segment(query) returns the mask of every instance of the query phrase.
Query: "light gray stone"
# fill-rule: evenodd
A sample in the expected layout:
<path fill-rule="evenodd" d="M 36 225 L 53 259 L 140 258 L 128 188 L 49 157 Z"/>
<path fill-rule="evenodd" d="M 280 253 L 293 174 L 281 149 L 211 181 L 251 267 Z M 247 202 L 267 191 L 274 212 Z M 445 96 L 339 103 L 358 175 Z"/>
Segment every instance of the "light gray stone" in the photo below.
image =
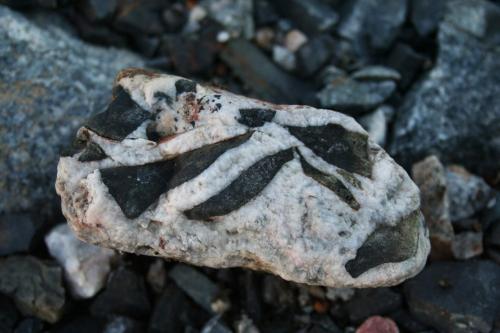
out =
<path fill-rule="evenodd" d="M 56 205 L 53 183 L 55 179 L 57 159 L 62 148 L 72 137 L 76 129 L 88 115 L 102 109 L 109 100 L 109 95 L 113 78 L 121 68 L 129 66 L 143 66 L 142 60 L 128 52 L 91 46 L 68 34 L 59 27 L 44 23 L 43 28 L 27 20 L 24 16 L 0 5 L 0 111 L 0 189 L 0 213 L 32 210 L 38 214 L 46 209 L 53 209 Z"/>
<path fill-rule="evenodd" d="M 468 172 L 465 168 L 457 165 L 452 165 L 447 167 L 446 176 L 450 201 L 450 217 L 453 222 L 468 218 L 481 211 L 487 207 L 490 201 L 494 201 L 494 190 L 481 178 Z"/>
<path fill-rule="evenodd" d="M 391 106 L 387 105 L 382 105 L 372 112 L 363 116 L 359 120 L 360 124 L 367 130 L 371 138 L 379 145 L 383 147 L 385 146 L 387 134 L 389 123 L 394 114 L 394 110 Z"/>
<path fill-rule="evenodd" d="M 64 269 L 66 279 L 68 280 L 73 295 L 79 298 L 91 298 L 100 291 L 105 284 L 108 275 L 111 269 L 111 263 L 117 256 L 114 250 L 98 247 L 78 240 L 67 224 L 62 224 L 53 228 L 50 233 L 46 235 L 45 242 L 50 253 Z"/>
<path fill-rule="evenodd" d="M 272 272 L 288 280 L 315 285 L 342 287 L 362 287 L 392 285 L 416 274 L 424 265 L 429 249 L 428 235 L 420 211 L 419 191 L 404 170 L 393 161 L 387 153 L 371 140 L 361 126 L 348 116 L 332 111 L 303 106 L 276 105 L 232 94 L 221 89 L 204 86 L 183 78 L 134 69 L 122 71 L 116 79 L 115 98 L 104 113 L 92 117 L 78 132 L 79 144 L 72 153 L 60 159 L 56 188 L 62 200 L 63 213 L 80 239 L 127 252 L 165 257 L 210 267 L 245 267 Z"/>
<path fill-rule="evenodd" d="M 483 233 L 481 232 L 466 231 L 455 235 L 452 245 L 452 249 L 454 257 L 458 259 L 464 260 L 479 256 L 483 253 Z"/>

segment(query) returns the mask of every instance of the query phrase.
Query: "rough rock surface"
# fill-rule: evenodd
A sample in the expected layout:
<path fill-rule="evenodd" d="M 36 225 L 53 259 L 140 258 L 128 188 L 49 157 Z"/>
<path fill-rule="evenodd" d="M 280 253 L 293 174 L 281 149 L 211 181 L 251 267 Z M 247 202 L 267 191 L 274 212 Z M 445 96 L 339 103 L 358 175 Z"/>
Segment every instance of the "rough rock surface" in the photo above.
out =
<path fill-rule="evenodd" d="M 0 189 L 0 212 L 16 212 L 27 209 L 35 210 L 38 205 L 45 206 L 50 205 L 55 197 L 53 185 L 57 160 L 62 145 L 73 135 L 75 130 L 88 115 L 104 107 L 109 97 L 110 85 L 118 70 L 126 66 L 141 65 L 143 61 L 127 52 L 90 46 L 67 34 L 55 26 L 45 25 L 42 29 L 37 25 L 28 21 L 25 17 L 0 5 L 0 111 Z"/>
<path fill-rule="evenodd" d="M 60 159 L 56 189 L 62 200 L 63 213 L 80 239 L 96 244 L 134 253 L 161 256 L 212 267 L 240 266 L 273 272 L 288 280 L 320 285 L 365 287 L 396 284 L 420 271 L 429 251 L 429 242 L 421 213 L 418 189 L 405 172 L 367 134 L 352 118 L 333 111 L 301 106 L 276 105 L 232 94 L 178 77 L 153 73 L 138 69 L 129 69 L 120 73 L 116 80 L 115 97 L 105 112 L 92 116 L 79 131 L 72 151 Z"/>
<path fill-rule="evenodd" d="M 72 232 L 67 224 L 62 224 L 55 227 L 45 238 L 46 245 L 50 253 L 61 265 L 64 269 L 66 277 L 71 287 L 71 290 L 76 297 L 83 298 L 88 298 L 92 297 L 104 286 L 107 276 L 111 269 L 111 261 L 116 256 L 115 251 L 95 246 L 78 240 Z"/>
<path fill-rule="evenodd" d="M 422 211 L 429 229 L 429 233 L 431 244 L 431 257 L 435 259 L 440 259 L 451 258 L 452 254 L 452 244 L 454 237 L 454 232 L 450 217 L 450 202 L 447 189 L 446 171 L 444 167 L 436 156 L 430 156 L 412 166 L 412 177 L 420 189 Z"/>
<path fill-rule="evenodd" d="M 0 292 L 11 296 L 20 311 L 25 315 L 33 315 L 52 323 L 57 321 L 62 314 L 63 307 L 65 302 L 65 293 L 62 283 L 62 273 L 60 267 L 50 266 L 45 264 L 34 257 L 28 256 L 12 256 L 0 260 Z"/>
<path fill-rule="evenodd" d="M 421 82 L 416 85 L 406 97 L 399 111 L 394 130 L 393 144 L 391 148 L 397 159 L 407 166 L 431 153 L 439 156 L 443 163 L 457 163 L 476 173 L 496 173 L 500 165 L 500 97 L 498 89 L 500 78 L 500 51 L 497 46 L 500 35 L 497 25 L 500 18 L 500 6 L 487 1 L 460 0 L 449 4 L 445 18 L 439 29 L 438 37 L 439 49 L 436 65 Z"/>
<path fill-rule="evenodd" d="M 482 261 L 458 262 L 434 262 L 416 277 L 406 282 L 404 287 L 407 300 L 412 314 L 420 321 L 431 326 L 441 332 L 450 333 L 491 332 L 494 320 L 500 305 L 500 267 L 491 261 L 481 260 Z"/>
<path fill-rule="evenodd" d="M 3 256 L 19 252 L 27 252 L 31 246 L 36 233 L 41 227 L 42 222 L 33 215 L 22 213 L 7 214 L 0 215 L 0 256 Z"/>
<path fill-rule="evenodd" d="M 465 169 L 459 166 L 453 165 L 447 167 L 446 174 L 446 178 L 450 203 L 450 217 L 453 222 L 468 218 L 485 209 L 494 196 L 493 191 L 483 179 L 470 173 Z"/>

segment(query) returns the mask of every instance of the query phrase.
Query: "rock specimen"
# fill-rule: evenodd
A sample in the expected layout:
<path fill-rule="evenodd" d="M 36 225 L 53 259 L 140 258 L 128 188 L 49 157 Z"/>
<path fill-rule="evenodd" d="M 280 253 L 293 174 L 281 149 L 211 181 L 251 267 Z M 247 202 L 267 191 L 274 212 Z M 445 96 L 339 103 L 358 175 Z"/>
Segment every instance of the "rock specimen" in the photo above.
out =
<path fill-rule="evenodd" d="M 0 5 L 0 78 L 0 189 L 0 213 L 31 210 L 40 215 L 40 206 L 50 209 L 56 207 L 56 196 L 53 185 L 57 160 L 61 149 L 83 120 L 90 115 L 91 111 L 103 108 L 110 91 L 110 85 L 119 69 L 128 66 L 142 66 L 142 60 L 128 52 L 91 46 L 82 42 L 58 28 L 44 22 L 43 29 L 20 14 Z"/>
<path fill-rule="evenodd" d="M 500 6 L 488 1 L 462 0 L 450 3 L 443 22 L 440 26 L 438 36 L 439 50 L 435 67 L 411 89 L 397 113 L 391 150 L 400 162 L 408 166 L 430 154 L 436 154 L 445 164 L 456 163 L 464 166 L 473 173 L 496 175 L 500 166 L 500 125 L 500 96 L 498 86 L 500 79 L 500 51 L 497 46 L 500 35 L 497 25 L 500 19 Z"/>
<path fill-rule="evenodd" d="M 430 265 L 418 276 L 405 283 L 404 288 L 407 301 L 411 312 L 414 317 L 423 323 L 431 326 L 440 332 L 450 333 L 491 332 L 498 310 L 500 295 L 500 268 L 494 262 L 485 260 L 462 262 L 434 262 Z"/>
<path fill-rule="evenodd" d="M 446 259 L 452 257 L 452 244 L 454 237 L 454 232 L 450 217 L 450 205 L 447 186 L 446 171 L 444 167 L 436 156 L 432 155 L 419 162 L 414 164 L 412 168 L 412 175 L 415 182 L 420 187 L 422 212 L 428 225 L 431 245 L 431 258 L 436 259 Z"/>
<path fill-rule="evenodd" d="M 50 266 L 39 260 L 34 257 L 28 256 L 13 256 L 0 259 L 0 292 L 9 295 L 15 302 L 19 310 L 26 316 L 33 315 L 52 323 L 58 321 L 62 313 L 65 300 L 65 291 L 62 284 L 62 273 L 60 267 Z"/>
<path fill-rule="evenodd" d="M 71 287 L 71 290 L 76 297 L 83 298 L 88 298 L 92 297 L 104 286 L 107 276 L 111 269 L 111 262 L 116 255 L 113 250 L 98 247 L 78 240 L 71 231 L 67 224 L 62 224 L 54 228 L 45 238 L 46 245 L 50 253 L 61 265 L 64 269 L 66 277 Z"/>
<path fill-rule="evenodd" d="M 29 250 L 37 231 L 41 226 L 41 221 L 34 216 L 24 213 L 19 213 L 17 214 L 10 214 L 0 215 L 0 256 L 3 256 L 19 252 L 25 252 Z"/>
<path fill-rule="evenodd" d="M 273 272 L 288 280 L 320 285 L 364 287 L 396 284 L 418 272 L 424 265 L 430 247 L 421 213 L 418 189 L 405 172 L 382 149 L 369 139 L 367 133 L 350 117 L 331 111 L 302 106 L 276 105 L 236 95 L 175 76 L 162 75 L 137 69 L 129 69 L 121 72 L 116 79 L 114 98 L 106 110 L 90 118 L 78 132 L 73 147 L 59 161 L 56 189 L 62 200 L 63 213 L 80 239 L 96 244 L 134 253 L 167 257 L 209 267 L 227 267 L 240 266 Z"/>

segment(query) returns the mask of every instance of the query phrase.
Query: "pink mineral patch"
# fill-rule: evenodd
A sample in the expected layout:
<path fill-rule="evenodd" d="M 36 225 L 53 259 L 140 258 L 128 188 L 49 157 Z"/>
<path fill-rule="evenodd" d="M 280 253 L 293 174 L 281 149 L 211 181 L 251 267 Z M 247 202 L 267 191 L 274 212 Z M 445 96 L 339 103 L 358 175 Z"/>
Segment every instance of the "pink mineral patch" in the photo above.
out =
<path fill-rule="evenodd" d="M 392 319 L 379 316 L 372 316 L 363 322 L 363 323 L 356 331 L 356 333 L 399 333 L 399 330 L 396 324 Z"/>

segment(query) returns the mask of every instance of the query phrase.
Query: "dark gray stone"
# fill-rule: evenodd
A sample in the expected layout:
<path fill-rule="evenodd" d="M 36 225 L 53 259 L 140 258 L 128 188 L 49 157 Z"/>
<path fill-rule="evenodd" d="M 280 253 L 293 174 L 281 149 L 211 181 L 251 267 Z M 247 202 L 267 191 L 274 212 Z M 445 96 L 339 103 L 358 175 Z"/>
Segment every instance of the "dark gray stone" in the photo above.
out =
<path fill-rule="evenodd" d="M 212 304 L 220 294 L 219 288 L 211 280 L 194 268 L 183 264 L 178 264 L 169 272 L 169 276 L 177 285 L 181 289 L 194 301 L 206 311 L 211 314 L 215 314 Z"/>
<path fill-rule="evenodd" d="M 98 318 L 87 315 L 79 315 L 75 317 L 71 317 L 66 320 L 62 321 L 61 323 L 54 327 L 48 332 L 52 333 L 80 333 L 99 332 L 103 332 L 106 322 L 105 318 Z"/>
<path fill-rule="evenodd" d="M 11 256 L 6 258 L 0 259 L 0 292 L 9 295 L 14 301 L 21 312 L 25 315 L 33 315 L 39 318 L 52 323 L 58 321 L 61 316 L 65 302 L 65 292 L 62 282 L 62 272 L 61 268 L 54 266 L 50 266 L 32 256 Z"/>
<path fill-rule="evenodd" d="M 387 65 L 397 70 L 401 75 L 401 79 L 399 82 L 399 87 L 404 90 L 408 88 L 414 80 L 422 68 L 426 60 L 426 58 L 415 51 L 409 46 L 405 44 L 398 43 L 391 51 L 388 57 Z"/>
<path fill-rule="evenodd" d="M 220 29 L 218 25 L 213 24 L 211 20 L 206 20 L 201 22 L 201 26 L 197 34 L 168 34 L 163 36 L 160 44 L 159 55 L 170 58 L 173 66 L 179 74 L 188 77 L 194 75 L 202 75 L 200 74 L 210 75 L 213 69 L 213 64 L 220 47 L 216 40 L 217 34 Z"/>
<path fill-rule="evenodd" d="M 52 209 L 55 205 L 55 196 L 54 185 L 58 157 L 61 147 L 66 144 L 76 128 L 91 112 L 100 111 L 107 104 L 113 79 L 120 68 L 143 65 L 141 59 L 126 52 L 90 46 L 68 35 L 56 27 L 48 25 L 42 29 L 26 20 L 23 16 L 0 5 L 0 96 L 0 167 L 0 213 L 32 209 L 39 213 L 41 208 Z"/>
<path fill-rule="evenodd" d="M 420 36 L 427 36 L 437 30 L 438 26 L 442 19 L 445 11 L 446 7 L 447 0 L 411 0 L 411 21 Z"/>
<path fill-rule="evenodd" d="M 428 75 L 410 91 L 400 109 L 395 123 L 392 150 L 393 155 L 406 166 L 432 152 L 438 154 L 443 163 L 457 163 L 476 173 L 483 174 L 496 174 L 500 166 L 500 124 L 500 95 L 498 89 L 500 78 L 500 50 L 491 46 L 497 35 L 494 28 L 499 22 L 498 18 L 499 7 L 487 1 L 459 1 L 449 5 L 454 8 L 445 15 L 445 21 L 441 24 L 438 37 L 439 51 L 436 65 Z M 470 15 L 471 11 L 478 15 Z"/>
<path fill-rule="evenodd" d="M 279 171 L 284 164 L 293 159 L 293 153 L 292 149 L 287 149 L 279 152 L 273 155 L 267 156 L 258 161 L 241 173 L 239 177 L 232 182 L 224 189 L 219 193 L 205 201 L 186 211 L 184 213 L 189 219 L 210 220 L 214 217 L 218 216 L 225 215 L 239 208 L 259 194 L 269 183 Z"/>
<path fill-rule="evenodd" d="M 255 46 L 246 40 L 237 39 L 230 42 L 222 52 L 221 55 L 222 59 L 233 71 L 250 89 L 256 97 L 275 103 L 298 104 L 309 104 L 313 99 L 312 88 L 281 70 L 270 60 Z"/>
<path fill-rule="evenodd" d="M 96 316 L 100 316 L 119 315 L 139 319 L 147 317 L 150 312 L 150 303 L 143 278 L 135 272 L 127 268 L 120 267 L 112 274 L 107 284 L 106 289 L 97 296 L 90 307 L 90 312 Z"/>
<path fill-rule="evenodd" d="M 371 111 L 380 105 L 390 97 L 396 89 L 396 83 L 390 80 L 382 81 L 359 81 L 349 78 L 345 78 L 336 80 L 327 85 L 318 95 L 321 106 L 325 108 L 329 108 L 355 116 Z"/>
<path fill-rule="evenodd" d="M 79 2 L 79 6 L 80 5 L 84 13 L 87 18 L 93 21 L 106 19 L 111 17 L 114 13 L 116 9 L 118 1 L 116 0 L 109 0 L 105 1 L 95 0 L 84 0 Z"/>
<path fill-rule="evenodd" d="M 479 261 L 453 262 L 433 262 L 418 275 L 414 278 L 406 282 L 404 286 L 405 294 L 412 315 L 421 322 L 431 326 L 440 332 L 449 333 L 490 332 L 500 305 L 500 267 L 491 261 L 481 260 Z"/>
<path fill-rule="evenodd" d="M 0 332 L 4 333 L 8 332 L 12 332 L 15 325 L 19 318 L 19 314 L 15 306 L 12 302 L 6 295 L 0 294 Z"/>
<path fill-rule="evenodd" d="M 390 314 L 390 317 L 397 323 L 398 327 L 404 330 L 404 332 L 418 333 L 422 333 L 426 332 L 427 326 L 414 319 L 406 309 L 399 309 L 394 312 Z"/>
<path fill-rule="evenodd" d="M 29 250 L 36 232 L 42 224 L 31 215 L 22 213 L 20 214 L 10 214 L 0 215 L 0 256 L 8 255 L 13 253 L 22 252 L 26 252 Z"/>
<path fill-rule="evenodd" d="M 354 323 L 359 323 L 371 316 L 376 315 L 385 315 L 401 307 L 402 303 L 402 296 L 388 288 L 375 288 L 373 289 L 362 289 L 358 290 L 353 298 L 347 302 L 346 307 L 349 315 L 349 319 Z"/>
<path fill-rule="evenodd" d="M 38 333 L 43 331 L 44 325 L 43 321 L 37 318 L 30 317 L 23 319 L 16 327 L 13 333 Z"/>
<path fill-rule="evenodd" d="M 184 328 L 188 326 L 204 323 L 210 317 L 205 312 L 198 307 L 187 297 L 185 293 L 174 284 L 172 283 L 165 288 L 157 302 L 153 311 L 149 324 L 149 333 L 159 333 L 184 332 Z M 189 281 L 184 282 L 189 284 Z"/>
<path fill-rule="evenodd" d="M 480 220 L 483 230 L 487 230 L 496 223 L 500 223 L 500 193 L 499 191 L 495 191 L 494 200 L 481 214 Z"/>
<path fill-rule="evenodd" d="M 316 73 L 326 64 L 331 60 L 335 42 L 329 35 L 321 35 L 312 38 L 295 53 L 297 66 L 296 70 L 299 75 L 305 77 L 309 77 Z"/>
<path fill-rule="evenodd" d="M 453 222 L 469 218 L 483 210 L 494 197 L 494 192 L 483 179 L 470 173 L 460 166 L 448 166 L 446 172 L 446 177 L 450 207 L 449 209 L 451 221 Z"/>
<path fill-rule="evenodd" d="M 159 1 L 148 1 L 126 0 L 119 1 L 119 6 L 113 21 L 113 25 L 116 29 L 124 32 L 133 34 L 139 32 L 145 34 L 161 34 L 164 30 L 164 28 L 161 16 L 161 10 L 164 5 Z"/>
<path fill-rule="evenodd" d="M 405 21 L 407 10 L 407 0 L 349 0 L 344 4 L 339 25 L 337 29 L 339 35 L 352 41 L 359 46 L 367 46 L 376 50 L 385 50 L 391 46 L 398 34 L 402 25 Z"/>
<path fill-rule="evenodd" d="M 273 0 L 272 2 L 275 6 L 276 10 L 286 17 L 290 18 L 300 29 L 310 34 L 332 30 L 338 21 L 338 14 L 329 6 L 325 4 L 320 0 L 310 0 L 306 1 L 298 0 Z"/>

